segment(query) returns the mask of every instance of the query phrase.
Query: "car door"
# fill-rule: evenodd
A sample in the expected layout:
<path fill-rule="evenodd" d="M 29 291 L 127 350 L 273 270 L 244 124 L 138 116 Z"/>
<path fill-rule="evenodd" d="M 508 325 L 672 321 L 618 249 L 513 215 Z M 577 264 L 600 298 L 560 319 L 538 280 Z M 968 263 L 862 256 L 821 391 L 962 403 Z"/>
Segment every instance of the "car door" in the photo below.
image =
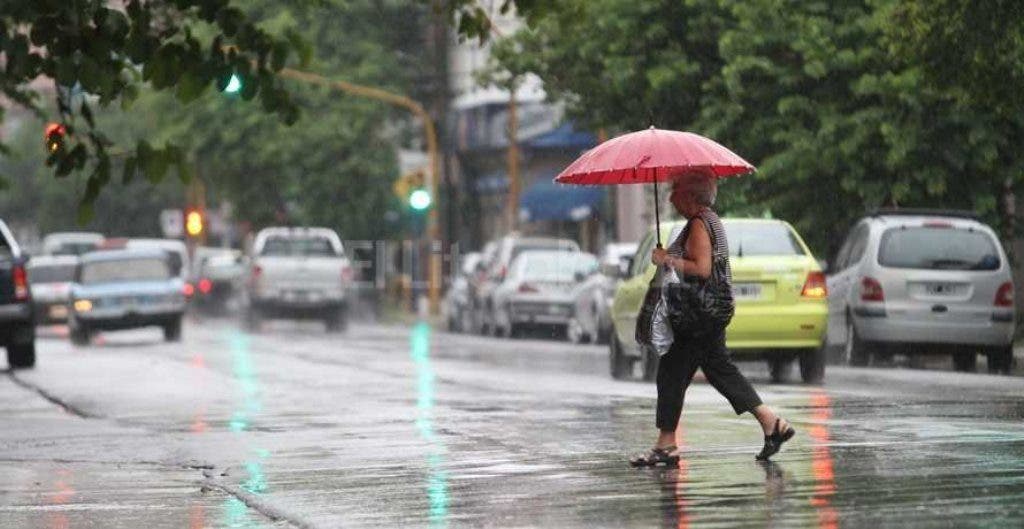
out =
<path fill-rule="evenodd" d="M 846 343 L 847 338 L 847 310 L 850 298 L 856 288 L 858 270 L 855 265 L 859 263 L 865 252 L 870 232 L 869 224 L 862 223 L 853 228 L 837 255 L 835 265 L 831 267 L 830 274 L 827 279 L 829 311 L 828 344 L 835 345 Z"/>
<path fill-rule="evenodd" d="M 652 230 L 644 239 L 633 258 L 627 278 L 622 281 L 616 290 L 612 306 L 612 317 L 614 324 L 614 331 L 623 346 L 631 351 L 635 347 L 634 337 L 637 317 L 650 282 L 656 269 L 650 265 L 650 256 L 655 240 L 654 234 Z"/>

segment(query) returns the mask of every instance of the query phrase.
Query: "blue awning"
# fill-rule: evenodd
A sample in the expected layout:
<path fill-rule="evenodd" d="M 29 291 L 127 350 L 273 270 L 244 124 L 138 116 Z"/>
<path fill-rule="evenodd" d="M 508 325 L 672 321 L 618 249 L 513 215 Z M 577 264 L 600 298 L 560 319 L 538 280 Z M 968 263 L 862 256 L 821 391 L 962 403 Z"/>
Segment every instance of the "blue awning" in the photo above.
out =
<path fill-rule="evenodd" d="M 539 221 L 580 221 L 590 217 L 598 210 L 606 192 L 604 187 L 590 186 L 558 185 L 554 183 L 551 177 L 544 176 L 527 188 L 520 198 L 519 205 L 520 220 L 524 222 Z"/>
<path fill-rule="evenodd" d="M 589 132 L 576 130 L 572 122 L 566 122 L 555 128 L 531 139 L 526 142 L 526 147 L 537 149 L 551 149 L 584 150 L 594 147 L 598 142 L 596 136 Z"/>

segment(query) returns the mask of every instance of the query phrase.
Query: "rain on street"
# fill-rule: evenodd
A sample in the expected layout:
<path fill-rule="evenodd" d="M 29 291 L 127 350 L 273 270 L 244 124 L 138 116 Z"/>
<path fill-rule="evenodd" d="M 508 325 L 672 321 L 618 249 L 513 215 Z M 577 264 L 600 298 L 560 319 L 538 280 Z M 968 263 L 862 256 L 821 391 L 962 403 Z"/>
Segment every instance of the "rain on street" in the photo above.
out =
<path fill-rule="evenodd" d="M 355 324 L 343 335 L 324 334 L 320 325 L 275 321 L 254 335 L 228 319 L 187 322 L 183 344 L 165 344 L 156 329 L 101 335 L 88 347 L 74 348 L 51 329 L 39 339 L 39 368 L 0 376 L 0 408 L 5 418 L 0 433 L 0 527 L 146 527 L 150 529 L 214 527 L 528 527 L 678 527 L 753 526 L 803 527 L 1020 525 L 1024 518 L 1024 379 L 936 370 L 830 367 L 825 385 L 771 384 L 761 363 L 740 363 L 764 398 L 792 421 L 799 433 L 770 464 L 753 461 L 762 435 L 750 416 L 735 417 L 712 387 L 699 381 L 688 392 L 680 442 L 684 456 L 678 470 L 634 470 L 626 459 L 653 441 L 654 384 L 611 380 L 605 347 L 536 339 L 505 340 L 440 332 L 426 324 L 402 325 Z"/>

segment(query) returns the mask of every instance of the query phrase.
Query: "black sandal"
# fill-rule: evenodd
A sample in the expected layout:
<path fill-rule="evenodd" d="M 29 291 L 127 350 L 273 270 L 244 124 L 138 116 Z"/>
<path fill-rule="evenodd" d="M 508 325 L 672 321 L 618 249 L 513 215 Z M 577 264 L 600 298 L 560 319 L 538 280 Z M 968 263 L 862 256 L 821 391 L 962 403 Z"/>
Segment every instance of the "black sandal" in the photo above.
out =
<path fill-rule="evenodd" d="M 777 418 L 774 428 L 772 433 L 764 438 L 764 446 L 761 452 L 754 457 L 759 461 L 766 461 L 780 450 L 783 443 L 789 440 L 795 435 L 796 431 L 791 425 L 787 425 L 787 429 L 780 432 L 781 418 Z"/>
<path fill-rule="evenodd" d="M 673 453 L 678 448 L 674 446 L 669 446 L 664 448 L 654 448 L 648 453 L 630 459 L 630 465 L 635 468 L 650 467 L 677 467 L 680 459 L 679 455 Z"/>

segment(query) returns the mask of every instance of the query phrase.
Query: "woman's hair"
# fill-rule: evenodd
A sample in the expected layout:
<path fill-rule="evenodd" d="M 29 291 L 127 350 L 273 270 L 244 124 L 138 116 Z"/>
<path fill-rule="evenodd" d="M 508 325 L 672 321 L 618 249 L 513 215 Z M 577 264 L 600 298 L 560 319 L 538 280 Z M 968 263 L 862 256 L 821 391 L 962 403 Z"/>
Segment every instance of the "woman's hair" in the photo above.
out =
<path fill-rule="evenodd" d="M 692 173 L 682 177 L 675 182 L 676 187 L 683 191 L 693 194 L 698 204 L 709 207 L 714 206 L 717 196 L 717 180 L 714 176 L 701 173 Z"/>

